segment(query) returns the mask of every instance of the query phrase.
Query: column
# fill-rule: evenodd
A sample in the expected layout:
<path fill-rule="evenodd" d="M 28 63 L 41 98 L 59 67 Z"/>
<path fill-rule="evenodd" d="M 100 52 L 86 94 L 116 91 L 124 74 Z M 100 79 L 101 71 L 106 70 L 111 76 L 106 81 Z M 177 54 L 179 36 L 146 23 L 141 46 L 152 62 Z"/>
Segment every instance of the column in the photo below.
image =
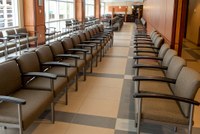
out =
<path fill-rule="evenodd" d="M 44 4 L 44 0 L 23 0 L 24 16 L 24 26 L 30 34 L 35 34 L 35 32 L 38 32 L 38 44 L 40 44 L 40 45 L 45 43 L 45 21 Z"/>
<path fill-rule="evenodd" d="M 83 22 L 85 21 L 85 0 L 75 0 L 75 17 L 78 21 Z"/>
<path fill-rule="evenodd" d="M 101 18 L 101 5 L 100 0 L 94 0 L 94 5 L 95 17 L 99 19 Z"/>

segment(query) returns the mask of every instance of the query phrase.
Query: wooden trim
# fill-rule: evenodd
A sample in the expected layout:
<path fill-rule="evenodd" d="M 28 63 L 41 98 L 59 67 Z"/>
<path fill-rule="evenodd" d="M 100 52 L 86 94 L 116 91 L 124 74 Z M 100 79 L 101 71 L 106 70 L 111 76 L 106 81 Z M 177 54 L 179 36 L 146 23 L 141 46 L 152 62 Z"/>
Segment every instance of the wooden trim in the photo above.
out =
<path fill-rule="evenodd" d="M 180 32 L 179 38 L 178 49 L 178 56 L 181 56 L 182 52 L 182 46 L 184 35 L 184 34 L 186 31 L 185 27 L 186 25 L 186 20 L 187 8 L 188 0 L 183 0 L 182 3 L 181 17 Z"/>
<path fill-rule="evenodd" d="M 177 19 L 178 5 L 178 0 L 174 0 L 174 7 L 173 20 L 172 29 L 171 42 L 171 46 L 169 46 L 173 49 L 175 49 L 175 45 L 176 33 L 176 29 Z"/>

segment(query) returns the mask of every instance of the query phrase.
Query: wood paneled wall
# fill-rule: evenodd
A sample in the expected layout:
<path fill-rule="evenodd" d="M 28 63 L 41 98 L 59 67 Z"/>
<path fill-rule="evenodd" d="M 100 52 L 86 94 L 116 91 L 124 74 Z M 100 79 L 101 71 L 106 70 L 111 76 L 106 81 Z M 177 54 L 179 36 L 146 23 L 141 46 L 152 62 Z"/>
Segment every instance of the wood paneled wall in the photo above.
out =
<path fill-rule="evenodd" d="M 148 31 L 150 31 L 154 28 L 164 37 L 166 42 L 170 44 L 171 44 L 172 38 L 172 31 L 173 23 L 174 5 L 174 0 L 146 0 L 145 2 L 144 0 L 144 5 L 143 16 L 147 22 L 147 27 Z"/>
<path fill-rule="evenodd" d="M 188 12 L 187 27 L 187 31 L 186 38 L 192 42 L 196 44 L 198 44 L 200 39 L 199 40 L 200 32 L 199 34 L 200 24 L 200 1 L 198 0 L 190 0 L 188 6 L 189 4 L 188 10 L 189 8 Z"/>
<path fill-rule="evenodd" d="M 127 13 L 127 10 L 128 6 L 109 6 L 108 9 L 109 12 L 113 12 L 112 11 L 114 7 L 114 11 L 117 12 L 124 12 L 125 14 L 125 10 Z"/>

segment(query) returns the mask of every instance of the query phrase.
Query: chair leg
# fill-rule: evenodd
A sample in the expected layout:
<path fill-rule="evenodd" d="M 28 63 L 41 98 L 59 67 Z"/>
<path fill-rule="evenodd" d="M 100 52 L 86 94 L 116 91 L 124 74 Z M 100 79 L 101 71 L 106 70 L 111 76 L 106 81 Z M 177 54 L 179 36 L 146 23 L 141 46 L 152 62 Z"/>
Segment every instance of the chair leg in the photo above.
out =
<path fill-rule="evenodd" d="M 96 56 L 96 68 L 98 65 L 98 53 Z"/>
<path fill-rule="evenodd" d="M 78 72 L 75 77 L 75 91 L 78 91 Z"/>
<path fill-rule="evenodd" d="M 138 114 L 137 127 L 137 134 L 140 134 L 140 129 L 141 115 L 141 105 L 142 101 L 140 97 L 138 100 L 139 103 L 138 108 Z"/>
<path fill-rule="evenodd" d="M 86 66 L 84 66 L 83 69 L 83 73 L 84 81 L 86 81 Z"/>
<path fill-rule="evenodd" d="M 90 63 L 90 73 L 94 72 L 93 71 L 93 57 Z"/>
<path fill-rule="evenodd" d="M 191 105 L 190 110 L 189 121 L 188 134 L 192 134 L 192 129 L 193 119 L 194 105 Z"/>
<path fill-rule="evenodd" d="M 51 121 L 54 125 L 55 119 L 55 115 L 54 106 L 54 102 L 52 102 L 51 105 Z"/>
<path fill-rule="evenodd" d="M 23 134 L 22 121 L 22 108 L 20 104 L 18 104 L 18 115 L 19 129 L 19 134 Z"/>
<path fill-rule="evenodd" d="M 102 60 L 103 48 L 103 46 L 100 51 L 100 63 Z"/>

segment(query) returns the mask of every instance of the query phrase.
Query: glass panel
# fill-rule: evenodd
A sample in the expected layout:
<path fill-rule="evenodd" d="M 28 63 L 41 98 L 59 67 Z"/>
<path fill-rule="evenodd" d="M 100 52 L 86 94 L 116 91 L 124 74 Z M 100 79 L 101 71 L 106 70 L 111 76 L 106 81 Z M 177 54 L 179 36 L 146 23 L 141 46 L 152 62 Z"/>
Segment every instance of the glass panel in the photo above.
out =
<path fill-rule="evenodd" d="M 21 9 L 19 9 L 20 7 L 18 5 L 18 0 L 0 0 L 0 29 L 5 28 L 13 27 L 14 26 L 18 26 L 18 11 Z"/>
<path fill-rule="evenodd" d="M 45 17 L 46 25 L 47 29 L 49 27 L 55 27 L 57 31 L 62 31 L 62 29 L 66 27 L 65 24 L 66 19 L 69 19 L 74 18 L 74 0 L 45 0 Z"/>

